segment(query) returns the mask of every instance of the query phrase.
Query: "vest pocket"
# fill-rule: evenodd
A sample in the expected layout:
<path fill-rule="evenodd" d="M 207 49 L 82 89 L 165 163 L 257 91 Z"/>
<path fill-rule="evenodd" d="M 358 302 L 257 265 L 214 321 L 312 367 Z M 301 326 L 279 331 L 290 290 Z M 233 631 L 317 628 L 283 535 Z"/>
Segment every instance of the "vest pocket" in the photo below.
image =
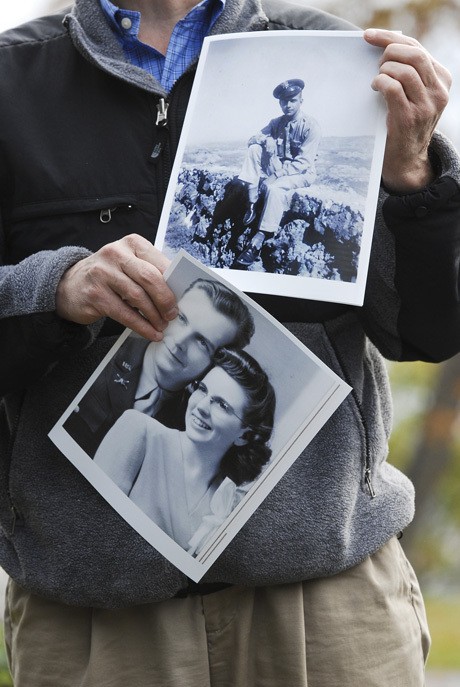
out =
<path fill-rule="evenodd" d="M 20 410 L 22 405 L 23 394 L 21 393 L 11 398 L 11 407 L 7 408 L 5 398 L 0 404 L 0 454 L 1 458 L 0 463 L 0 528 L 7 537 L 12 537 L 18 520 L 20 520 L 20 516 L 13 502 L 10 491 L 10 480 L 12 457 L 20 414 Z"/>
<path fill-rule="evenodd" d="M 157 201 L 153 193 L 141 197 L 129 194 L 91 199 L 77 199 L 29 204 L 17 207 L 6 217 L 5 230 L 7 241 L 7 262 L 14 264 L 34 253 L 44 250 L 53 250 L 66 246 L 81 246 L 95 252 L 106 244 L 120 239 L 129 233 L 136 233 L 153 242 L 155 236 L 157 223 Z"/>

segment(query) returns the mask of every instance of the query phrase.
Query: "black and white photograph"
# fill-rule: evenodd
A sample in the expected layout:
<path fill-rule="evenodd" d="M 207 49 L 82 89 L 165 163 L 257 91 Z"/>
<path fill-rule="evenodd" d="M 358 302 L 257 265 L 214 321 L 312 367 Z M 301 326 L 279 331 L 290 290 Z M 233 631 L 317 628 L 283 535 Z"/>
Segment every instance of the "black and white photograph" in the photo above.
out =
<path fill-rule="evenodd" d="M 248 297 L 183 251 L 176 257 L 167 273 L 167 282 L 178 299 L 179 316 L 167 326 L 162 342 L 151 342 L 126 329 L 48 436 L 127 522 L 167 558 L 197 582 L 349 392 L 349 387 L 287 330 Z"/>
<path fill-rule="evenodd" d="M 362 305 L 364 294 L 386 136 L 383 98 L 370 87 L 382 52 L 363 41 L 361 32 L 292 31 L 287 35 L 274 31 L 259 33 L 210 37 L 205 39 L 155 244 L 171 258 L 182 248 L 205 265 L 224 273 L 225 278 L 244 291 L 276 294 Z"/>

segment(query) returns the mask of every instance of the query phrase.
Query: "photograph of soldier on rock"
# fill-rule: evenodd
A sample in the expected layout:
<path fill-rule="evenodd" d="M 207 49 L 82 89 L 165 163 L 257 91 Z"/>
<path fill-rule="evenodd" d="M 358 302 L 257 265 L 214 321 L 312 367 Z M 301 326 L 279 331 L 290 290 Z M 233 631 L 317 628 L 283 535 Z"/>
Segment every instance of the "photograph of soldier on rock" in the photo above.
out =
<path fill-rule="evenodd" d="M 171 180 L 156 244 L 172 258 L 181 247 L 209 267 L 230 270 L 232 283 L 246 290 L 358 303 L 364 291 L 383 151 L 384 128 L 379 97 L 369 87 L 369 72 L 374 69 L 380 52 L 363 44 L 358 34 L 326 35 L 315 32 L 289 37 L 274 35 L 211 39 L 205 56 L 206 66 L 197 77 Z M 324 290 L 311 292 L 312 279 L 329 283 Z M 261 279 L 261 275 L 288 277 L 276 283 Z M 222 79 L 222 67 L 236 77 L 229 82 Z M 309 277 L 306 287 L 300 285 L 295 277 Z"/>

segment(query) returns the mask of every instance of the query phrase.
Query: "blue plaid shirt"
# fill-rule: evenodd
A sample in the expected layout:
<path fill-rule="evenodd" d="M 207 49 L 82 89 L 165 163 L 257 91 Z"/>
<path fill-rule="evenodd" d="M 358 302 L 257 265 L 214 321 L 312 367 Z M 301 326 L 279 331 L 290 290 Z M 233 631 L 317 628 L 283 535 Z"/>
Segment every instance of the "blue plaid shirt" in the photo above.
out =
<path fill-rule="evenodd" d="M 181 20 L 175 25 L 165 56 L 153 48 L 141 42 L 138 38 L 141 16 L 139 12 L 117 8 L 108 0 L 100 0 L 102 8 L 112 29 L 120 42 L 127 58 L 131 63 L 150 72 L 169 92 L 176 81 L 199 55 L 204 38 L 209 32 L 223 10 L 225 0 L 203 0 L 196 6 Z"/>

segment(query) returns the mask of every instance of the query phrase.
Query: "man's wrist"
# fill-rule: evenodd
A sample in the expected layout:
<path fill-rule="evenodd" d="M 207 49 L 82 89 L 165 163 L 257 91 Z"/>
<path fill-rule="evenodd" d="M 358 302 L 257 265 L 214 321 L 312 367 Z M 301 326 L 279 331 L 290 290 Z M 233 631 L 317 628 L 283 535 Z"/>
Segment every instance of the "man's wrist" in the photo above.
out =
<path fill-rule="evenodd" d="M 396 195 L 401 195 L 413 193 L 421 190 L 426 187 L 436 179 L 436 173 L 428 156 L 425 158 L 415 162 L 405 168 L 400 165 L 393 169 L 384 165 L 382 176 L 382 184 L 384 188 L 388 193 Z"/>

